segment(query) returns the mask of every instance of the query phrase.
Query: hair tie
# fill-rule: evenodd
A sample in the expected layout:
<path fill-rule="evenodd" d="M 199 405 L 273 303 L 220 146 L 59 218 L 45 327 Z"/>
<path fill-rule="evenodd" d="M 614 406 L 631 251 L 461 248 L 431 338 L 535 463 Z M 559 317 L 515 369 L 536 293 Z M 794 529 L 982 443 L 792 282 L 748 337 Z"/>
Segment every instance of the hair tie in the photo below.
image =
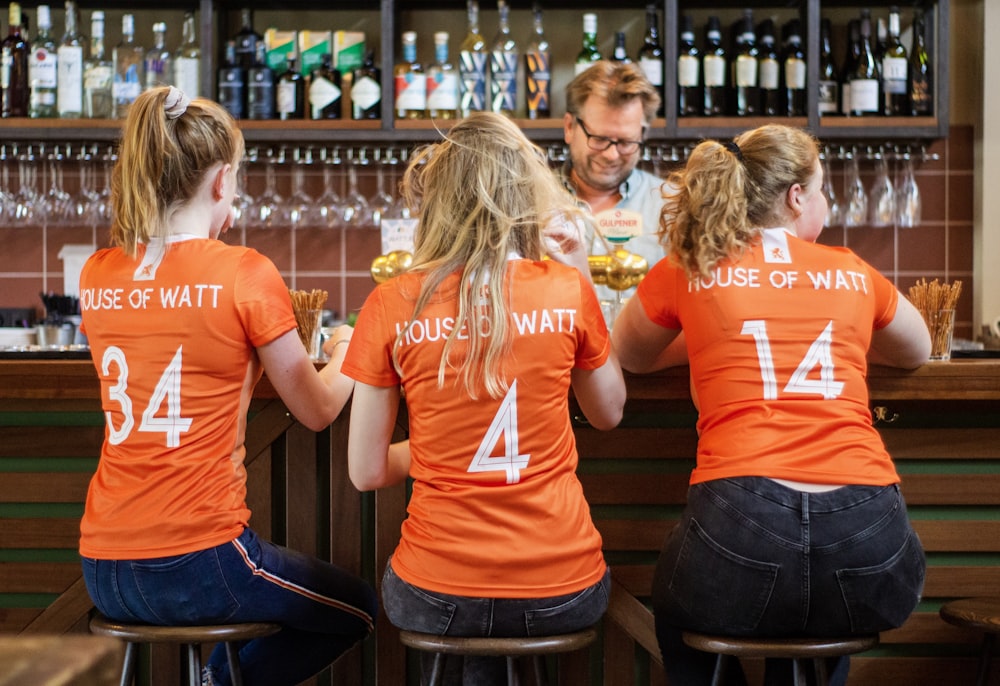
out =
<path fill-rule="evenodd" d="M 168 119 L 175 119 L 181 116 L 186 110 L 191 101 L 189 97 L 182 91 L 174 86 L 170 86 L 164 102 L 164 106 L 165 114 Z"/>
<path fill-rule="evenodd" d="M 743 160 L 742 153 L 737 143 L 733 141 L 726 141 L 721 143 L 723 147 L 724 147 L 732 153 L 741 163 Z"/>

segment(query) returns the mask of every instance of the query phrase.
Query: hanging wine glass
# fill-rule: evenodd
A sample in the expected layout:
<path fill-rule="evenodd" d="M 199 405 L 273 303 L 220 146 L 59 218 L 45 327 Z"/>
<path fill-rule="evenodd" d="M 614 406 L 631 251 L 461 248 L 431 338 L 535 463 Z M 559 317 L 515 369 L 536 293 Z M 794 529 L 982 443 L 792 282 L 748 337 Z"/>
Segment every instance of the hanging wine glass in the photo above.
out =
<path fill-rule="evenodd" d="M 305 190 L 305 181 L 308 171 L 312 165 L 312 149 L 294 148 L 293 153 L 293 159 L 291 173 L 291 191 L 286 208 L 290 225 L 294 229 L 308 224 L 311 220 L 314 200 Z"/>
<path fill-rule="evenodd" d="M 66 162 L 66 158 L 60 146 L 56 145 L 46 158 L 46 170 L 49 182 L 49 187 L 45 194 L 45 204 L 47 217 L 50 224 L 59 226 L 68 225 L 72 222 L 73 217 L 72 204 L 72 198 L 69 193 L 65 191 L 63 181 L 63 173 Z"/>
<path fill-rule="evenodd" d="M 410 208 L 407 204 L 401 193 L 398 192 L 402 171 L 406 169 L 409 154 L 407 149 L 405 147 L 400 151 L 392 150 L 390 157 L 390 182 L 391 186 L 395 191 L 393 205 L 385 216 L 398 219 L 410 219 L 415 213 L 415 208 Z"/>
<path fill-rule="evenodd" d="M 254 199 L 250 207 L 250 218 L 248 226 L 252 228 L 264 228 L 268 229 L 279 227 L 285 223 L 282 213 L 284 205 L 284 200 L 277 190 L 277 182 L 276 161 L 273 149 L 269 148 L 266 155 L 265 168 L 265 189 L 259 196 Z M 283 162 L 283 148 L 278 155 L 279 159 Z"/>
<path fill-rule="evenodd" d="M 860 177 L 858 157 L 856 150 L 851 150 L 845 153 L 846 160 L 844 186 L 845 207 L 843 224 L 847 227 L 855 227 L 864 225 L 867 219 L 868 209 L 868 198 Z"/>
<path fill-rule="evenodd" d="M 19 225 L 45 224 L 45 209 L 43 197 L 38 188 L 38 173 L 39 161 L 33 145 L 29 145 L 17 156 L 18 168 L 19 189 L 15 195 L 15 203 L 13 215 Z"/>
<path fill-rule="evenodd" d="M 245 233 L 250 217 L 252 201 L 249 192 L 249 166 L 256 162 L 257 148 L 252 148 L 247 150 L 237 172 L 237 190 L 233 200 L 234 215 L 233 220 L 233 227 L 241 232 L 241 242 L 245 243 Z"/>
<path fill-rule="evenodd" d="M 92 228 L 97 225 L 100 213 L 100 197 L 97 188 L 97 169 L 93 151 L 88 145 L 82 145 L 76 158 L 79 174 L 79 186 L 77 194 L 71 200 L 72 205 L 71 210 L 74 222 Z"/>
<path fill-rule="evenodd" d="M 823 170 L 823 177 L 822 192 L 827 201 L 828 209 L 826 217 L 823 226 L 830 227 L 841 225 L 843 209 L 840 204 L 834 188 L 831 169 L 830 160 L 831 153 L 829 149 L 824 149 L 821 153 L 820 157 Z"/>
<path fill-rule="evenodd" d="M 0 226 L 12 225 L 13 221 L 15 203 L 10 171 L 11 167 L 11 162 L 15 157 L 8 153 L 8 145 L 3 143 L 0 147 Z"/>
<path fill-rule="evenodd" d="M 313 210 L 315 215 L 314 224 L 324 228 L 340 228 L 343 224 L 344 201 L 334 188 L 337 173 L 342 161 L 339 148 L 335 148 L 331 151 L 323 147 L 320 151 L 320 162 L 322 167 L 323 191 L 319 198 L 315 202 Z"/>
<path fill-rule="evenodd" d="M 874 152 L 876 174 L 869 195 L 869 204 L 870 210 L 869 221 L 870 225 L 879 227 L 891 225 L 896 217 L 895 189 L 889 176 L 887 157 L 887 152 L 880 148 Z"/>
<path fill-rule="evenodd" d="M 375 162 L 376 168 L 376 192 L 369 200 L 373 223 L 376 228 L 380 228 L 382 217 L 388 217 L 394 207 L 395 201 L 394 197 L 386 191 L 386 166 L 391 163 L 387 158 L 389 154 L 388 150 L 377 149 Z"/>
<path fill-rule="evenodd" d="M 355 158 L 352 151 L 348 152 L 349 162 L 347 166 L 348 180 L 348 188 L 344 203 L 344 221 L 346 225 L 356 228 L 370 225 L 372 221 L 371 211 L 366 198 L 358 190 L 358 168 L 368 164 L 366 152 L 363 148 Z"/>
<path fill-rule="evenodd" d="M 922 217 L 922 202 L 919 188 L 915 180 L 913 156 L 908 146 L 904 153 L 900 172 L 896 186 L 896 223 L 901 227 L 911 228 L 919 225 Z"/>

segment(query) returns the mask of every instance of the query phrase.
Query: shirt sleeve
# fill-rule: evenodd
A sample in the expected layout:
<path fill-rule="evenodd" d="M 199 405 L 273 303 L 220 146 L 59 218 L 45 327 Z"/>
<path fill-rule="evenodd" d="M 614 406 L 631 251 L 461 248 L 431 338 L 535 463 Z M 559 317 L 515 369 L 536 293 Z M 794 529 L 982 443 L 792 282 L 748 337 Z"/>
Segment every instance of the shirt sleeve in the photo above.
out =
<path fill-rule="evenodd" d="M 393 363 L 392 354 L 395 338 L 390 332 L 390 323 L 383 296 L 385 288 L 381 284 L 371 292 L 360 310 L 341 370 L 347 376 L 359 382 L 374 386 L 385 387 L 398 385 L 401 381 Z"/>
<path fill-rule="evenodd" d="M 648 318 L 654 323 L 662 327 L 670 329 L 680 329 L 681 325 L 674 305 L 677 301 L 676 293 L 678 278 L 679 269 L 670 263 L 667 258 L 656 263 L 638 285 L 636 294 Z"/>
<path fill-rule="evenodd" d="M 873 285 L 873 289 L 875 293 L 875 307 L 873 327 L 876 331 L 889 325 L 895 316 L 898 305 L 899 291 L 885 276 L 866 263 L 870 281 Z"/>
<path fill-rule="evenodd" d="M 297 326 L 287 287 L 276 267 L 268 258 L 254 250 L 249 250 L 242 260 L 237 272 L 235 291 L 236 295 L 235 304 L 247 336 L 255 348 L 273 341 Z"/>
<path fill-rule="evenodd" d="M 578 338 L 579 342 L 575 360 L 575 367 L 580 369 L 591 370 L 601 367 L 607 360 L 610 353 L 610 339 L 602 310 L 594 288 L 581 273 L 574 271 L 578 278 L 578 286 L 581 293 L 581 320 L 578 327 Z"/>

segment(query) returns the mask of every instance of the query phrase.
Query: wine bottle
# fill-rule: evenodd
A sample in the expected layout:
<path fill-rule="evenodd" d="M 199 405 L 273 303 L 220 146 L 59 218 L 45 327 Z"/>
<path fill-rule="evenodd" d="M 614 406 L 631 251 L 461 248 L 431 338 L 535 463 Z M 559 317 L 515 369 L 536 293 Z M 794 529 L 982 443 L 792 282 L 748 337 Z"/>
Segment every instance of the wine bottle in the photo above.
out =
<path fill-rule="evenodd" d="M 286 58 L 286 69 L 280 76 L 275 86 L 275 110 L 279 120 L 292 120 L 305 118 L 305 79 L 299 72 L 297 68 L 297 60 L 294 53 L 287 53 Z"/>
<path fill-rule="evenodd" d="M 236 44 L 234 40 L 226 41 L 223 63 L 218 70 L 217 79 L 217 101 L 235 118 L 239 119 L 245 117 L 247 95 L 246 90 L 247 71 L 237 64 Z"/>
<path fill-rule="evenodd" d="M 491 47 L 489 64 L 490 70 L 491 110 L 509 116 L 514 116 L 517 106 L 517 72 L 519 59 L 518 48 L 509 28 L 509 8 L 506 0 L 498 0 L 498 30 Z"/>
<path fill-rule="evenodd" d="M 51 33 L 51 13 L 49 5 L 40 5 L 37 9 L 38 34 L 35 39 L 33 49 L 29 57 L 28 73 L 29 87 L 29 116 L 33 118 L 52 118 L 57 116 L 56 102 L 57 90 L 57 48 Z"/>
<path fill-rule="evenodd" d="M 176 86 L 192 99 L 201 95 L 200 63 L 201 52 L 197 41 L 195 20 L 192 12 L 185 12 L 182 28 L 182 41 L 174 56 L 174 81 Z"/>
<path fill-rule="evenodd" d="M 434 34 L 435 60 L 427 69 L 427 92 L 426 105 L 428 118 L 437 119 L 452 119 L 457 118 L 459 110 L 460 87 L 458 73 L 453 64 L 449 60 L 448 42 L 449 36 L 448 32 L 439 31 Z"/>
<path fill-rule="evenodd" d="M 112 61 L 106 58 L 104 45 L 105 13 L 98 10 L 91 13 L 91 43 L 90 56 L 86 61 L 83 74 L 84 88 L 84 116 L 88 118 L 110 119 L 113 114 L 112 88 L 114 73 Z"/>
<path fill-rule="evenodd" d="M 840 108 L 842 114 L 849 115 L 851 111 L 850 86 L 850 78 L 856 68 L 861 53 L 860 36 L 860 19 L 851 19 L 848 23 L 848 40 L 845 57 L 842 67 L 842 74 L 840 82 Z"/>
<path fill-rule="evenodd" d="M 761 114 L 768 116 L 777 116 L 783 112 L 780 71 L 781 64 L 777 48 L 775 44 L 775 30 L 773 20 L 765 19 L 759 26 L 757 30 L 758 54 L 758 79 Z"/>
<path fill-rule="evenodd" d="M 806 116 L 807 97 L 806 90 L 806 57 L 801 44 L 801 26 L 798 19 L 792 19 L 785 26 L 786 37 L 782 59 L 784 90 L 783 100 L 785 105 L 785 115 L 798 117 Z"/>
<path fill-rule="evenodd" d="M 313 70 L 310 75 L 307 90 L 307 96 L 310 118 L 314 120 L 326 119 L 331 120 L 340 119 L 342 115 L 343 96 L 342 85 L 342 77 L 339 71 L 332 67 L 332 54 L 325 53 L 321 56 L 320 63 Z"/>
<path fill-rule="evenodd" d="M 112 86 L 112 96 L 114 104 L 114 117 L 124 119 L 130 106 L 142 91 L 145 83 L 145 49 L 134 40 L 134 15 L 127 13 L 122 16 L 122 39 L 112 52 L 114 74 Z"/>
<path fill-rule="evenodd" d="M 413 31 L 407 31 L 402 34 L 402 57 L 394 67 L 395 103 L 395 116 L 399 119 L 418 119 L 425 117 L 426 105 L 426 75 L 421 64 L 417 60 L 417 34 Z"/>
<path fill-rule="evenodd" d="M 236 56 L 236 65 L 247 71 L 254 66 L 256 54 L 256 44 L 263 42 L 263 37 L 253 29 L 253 14 L 251 8 L 240 9 L 241 27 L 234 37 Z"/>
<path fill-rule="evenodd" d="M 380 119 L 382 94 L 381 83 L 381 70 L 375 66 L 375 55 L 373 50 L 368 50 L 359 68 L 353 71 L 351 91 L 352 120 L 361 120 Z"/>
<path fill-rule="evenodd" d="M 911 47 L 909 65 L 909 81 L 910 113 L 915 116 L 932 116 L 934 112 L 933 75 L 930 58 L 926 49 L 925 26 L 924 13 L 918 9 L 914 11 L 913 30 L 913 42 Z"/>
<path fill-rule="evenodd" d="M 79 32 L 79 13 L 75 0 L 65 0 L 65 23 L 64 32 L 57 53 L 57 111 L 60 118 L 80 118 L 83 112 L 83 74 L 86 55 L 84 36 Z"/>
<path fill-rule="evenodd" d="M 646 31 L 644 35 L 642 47 L 638 51 L 637 58 L 638 64 L 649 81 L 657 90 L 661 97 L 661 103 L 656 116 L 664 116 L 664 93 L 663 89 L 664 77 L 664 51 L 660 41 L 659 20 L 656 5 L 650 3 L 646 8 Z"/>
<path fill-rule="evenodd" d="M 839 92 L 838 71 L 832 54 L 831 37 L 831 21 L 824 17 L 821 21 L 821 34 L 818 105 L 818 111 L 821 116 L 834 115 L 839 112 Z"/>
<path fill-rule="evenodd" d="M 246 84 L 247 92 L 247 118 L 253 120 L 269 120 L 275 118 L 275 79 L 274 72 L 266 61 L 266 46 L 262 41 L 256 44 L 254 63 L 247 72 Z"/>
<path fill-rule="evenodd" d="M 622 31 L 615 32 L 615 42 L 611 58 L 613 61 L 625 63 L 631 62 L 626 49 L 626 34 Z"/>
<path fill-rule="evenodd" d="M 751 9 L 746 9 L 742 22 L 741 43 L 733 61 L 733 68 L 735 99 L 735 115 L 740 116 L 753 116 L 758 114 L 760 110 L 760 92 L 758 78 L 759 73 L 758 60 L 759 52 L 757 48 Z"/>
<path fill-rule="evenodd" d="M 9 6 L 9 17 L 8 36 L 0 44 L 0 114 L 4 117 L 27 117 L 29 113 L 29 58 L 31 51 L 30 43 L 22 32 L 22 17 L 20 3 L 12 2 Z"/>
<path fill-rule="evenodd" d="M 551 116 L 551 97 L 550 46 L 544 32 L 542 13 L 540 6 L 536 3 L 533 8 L 533 30 L 525 52 L 525 71 L 527 115 L 529 119 L 547 118 Z"/>
<path fill-rule="evenodd" d="M 487 79 L 488 57 L 484 39 L 479 30 L 479 9 L 478 0 L 467 0 L 467 32 L 460 47 L 459 72 L 461 89 L 460 98 L 460 108 L 462 116 L 466 116 L 473 111 L 484 111 L 487 107 L 486 83 Z"/>
<path fill-rule="evenodd" d="M 153 26 L 154 44 L 146 53 L 145 60 L 145 88 L 149 89 L 158 86 L 173 85 L 173 56 L 166 46 L 166 22 L 155 22 Z"/>
<path fill-rule="evenodd" d="M 726 85 L 727 63 L 725 49 L 722 45 L 721 27 L 718 17 L 710 16 L 706 25 L 705 44 L 702 57 L 703 89 L 703 116 L 720 116 L 726 112 Z"/>
<path fill-rule="evenodd" d="M 701 54 L 695 44 L 695 37 L 692 17 L 684 14 L 681 19 L 681 26 L 677 67 L 678 97 L 678 116 L 697 116 L 701 114 L 702 108 L 702 98 L 700 74 L 701 60 Z"/>
<path fill-rule="evenodd" d="M 575 61 L 574 72 L 576 76 L 581 73 L 591 66 L 593 62 L 599 61 L 602 57 L 597 47 L 597 15 L 593 13 L 585 13 L 583 16 L 583 23 L 582 46 Z"/>
<path fill-rule="evenodd" d="M 861 50 L 858 61 L 850 78 L 850 114 L 854 116 L 865 116 L 876 115 L 880 113 L 880 87 L 878 71 L 871 44 L 871 23 L 870 12 L 869 8 L 863 8 L 861 12 L 860 27 L 860 46 Z"/>
<path fill-rule="evenodd" d="M 898 6 L 892 6 L 889 11 L 888 36 L 885 51 L 881 61 L 883 104 L 883 113 L 890 116 L 908 115 L 910 111 L 909 102 L 908 57 L 907 52 L 900 39 L 900 15 Z"/>

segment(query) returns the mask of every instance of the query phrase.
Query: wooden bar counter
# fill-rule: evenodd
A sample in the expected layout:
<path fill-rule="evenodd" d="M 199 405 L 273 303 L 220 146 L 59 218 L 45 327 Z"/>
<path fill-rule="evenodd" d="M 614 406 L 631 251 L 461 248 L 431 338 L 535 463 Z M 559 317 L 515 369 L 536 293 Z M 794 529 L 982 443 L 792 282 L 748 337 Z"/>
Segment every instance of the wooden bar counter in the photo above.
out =
<path fill-rule="evenodd" d="M 923 600 L 903 628 L 883 633 L 881 647 L 853 659 L 850 685 L 905 684 L 912 686 L 973 683 L 979 637 L 946 624 L 936 614 L 941 604 L 952 598 L 1000 593 L 1000 359 L 964 359 L 926 365 L 912 372 L 874 366 L 868 376 L 875 422 L 897 464 L 912 518 L 927 551 L 928 569 Z M 0 634 L 50 634 L 85 632 L 90 603 L 83 586 L 76 551 L 79 516 L 104 433 L 97 378 L 90 359 L 14 359 L 0 359 Z M 562 684 L 664 684 L 647 604 L 656 552 L 682 509 L 696 445 L 695 414 L 688 391 L 686 368 L 628 378 L 629 400 L 621 427 L 601 433 L 575 418 L 581 477 L 616 583 L 597 646 L 559 659 L 557 680 Z M 293 421 L 265 378 L 256 390 L 248 432 L 247 455 L 252 526 L 270 539 L 330 560 L 361 575 L 377 585 L 405 514 L 405 487 L 359 494 L 346 478 L 346 414 L 326 430 L 315 434 Z M 388 686 L 416 683 L 393 627 L 381 615 L 375 634 L 312 682 Z M 151 653 L 145 683 L 176 683 L 176 654 L 158 648 Z M 759 674 L 760 664 L 746 663 L 751 679 Z M 1000 677 L 1000 660 L 995 660 L 992 677 Z M 405 435 L 405 418 L 402 414 L 398 435 Z"/>

